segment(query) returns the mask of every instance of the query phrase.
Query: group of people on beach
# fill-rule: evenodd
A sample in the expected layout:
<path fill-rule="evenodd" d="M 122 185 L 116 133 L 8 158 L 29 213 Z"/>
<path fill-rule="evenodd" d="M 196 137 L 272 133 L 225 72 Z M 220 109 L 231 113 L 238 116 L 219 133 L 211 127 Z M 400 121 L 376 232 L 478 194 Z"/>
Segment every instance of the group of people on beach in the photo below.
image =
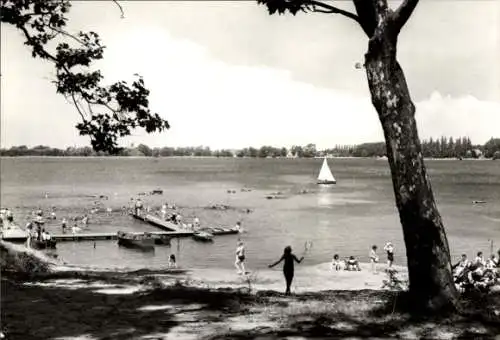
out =
<path fill-rule="evenodd" d="M 353 256 L 346 257 L 345 260 L 341 260 L 339 255 L 335 254 L 333 257 L 331 266 L 333 270 L 362 271 L 357 258 Z M 377 253 L 378 245 L 373 245 L 369 253 L 369 257 L 371 269 L 372 273 L 377 273 L 377 265 L 379 261 L 379 257 Z M 394 260 L 394 246 L 391 242 L 387 242 L 383 248 L 387 255 L 387 268 L 391 268 L 393 264 Z"/>
<path fill-rule="evenodd" d="M 452 266 L 453 274 L 455 283 L 458 288 L 464 290 L 472 288 L 476 288 L 482 290 L 486 290 L 497 282 L 500 278 L 500 249 L 498 249 L 496 257 L 493 253 L 487 260 L 481 251 L 477 253 L 475 258 L 471 261 L 468 259 L 467 254 L 462 254 L 461 258 L 457 263 Z"/>
<path fill-rule="evenodd" d="M 272 268 L 283 261 L 283 272 L 286 284 L 285 294 L 290 295 L 290 290 L 294 275 L 294 263 L 301 263 L 304 259 L 304 255 L 299 259 L 296 255 L 292 253 L 292 246 L 286 246 L 280 259 L 274 263 L 271 264 L 267 267 Z M 361 271 L 359 261 L 353 256 L 348 257 L 344 261 L 340 260 L 339 254 L 333 255 L 332 268 L 333 270 Z M 247 274 L 244 263 L 246 258 L 245 255 L 245 249 L 243 241 L 238 240 L 235 253 L 236 257 L 234 265 L 235 265 L 238 275 Z M 392 267 L 394 260 L 394 247 L 391 242 L 387 242 L 383 249 L 387 254 L 387 261 L 388 269 Z M 377 246 L 373 245 L 369 254 L 372 272 L 377 274 L 377 263 L 379 262 L 379 258 L 376 252 L 377 250 Z"/>
<path fill-rule="evenodd" d="M 301 257 L 299 260 L 294 254 L 293 255 L 291 246 L 287 246 L 284 250 L 283 254 L 279 260 L 274 263 L 269 265 L 268 267 L 271 268 L 275 266 L 284 261 L 283 269 L 283 273 L 285 278 L 286 285 L 286 289 L 285 294 L 288 295 L 290 294 L 290 290 L 294 275 L 294 262 L 301 263 L 305 257 Z M 242 275 L 250 273 L 246 271 L 244 263 L 245 259 L 245 249 L 243 241 L 238 240 L 237 247 L 235 252 L 236 256 L 235 265 L 238 274 Z"/>

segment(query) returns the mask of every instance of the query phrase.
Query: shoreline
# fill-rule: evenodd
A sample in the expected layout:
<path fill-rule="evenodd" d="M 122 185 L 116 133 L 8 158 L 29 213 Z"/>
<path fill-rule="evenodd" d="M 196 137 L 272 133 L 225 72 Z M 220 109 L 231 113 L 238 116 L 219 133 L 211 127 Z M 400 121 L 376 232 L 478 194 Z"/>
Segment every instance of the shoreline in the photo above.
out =
<path fill-rule="evenodd" d="M 406 311 L 409 307 L 406 291 L 364 289 L 356 290 L 325 290 L 313 292 L 304 291 L 288 296 L 273 290 L 254 290 L 250 287 L 229 288 L 215 287 L 197 287 L 180 279 L 183 274 L 146 270 L 129 272 L 80 270 L 51 260 L 51 270 L 26 277 L 2 269 L 1 330 L 8 339 L 167 339 L 265 339 L 288 338 L 309 339 L 321 337 L 335 338 L 344 337 L 419 339 L 423 337 L 441 339 L 460 337 L 493 338 L 500 333 L 500 292 L 482 298 L 479 304 L 474 296 L 469 300 L 466 314 L 414 317 Z M 46 260 L 39 251 L 25 251 L 36 261 Z M 11 247 L 2 242 L 2 256 L 5 249 L 12 251 L 11 255 L 22 247 Z M 297 278 L 310 268 L 303 267 L 296 272 Z M 281 270 L 274 271 L 281 277 Z M 353 275 L 363 272 L 347 272 Z"/>
<path fill-rule="evenodd" d="M 307 157 L 246 157 L 248 156 L 243 157 L 205 156 L 166 156 L 162 157 L 146 156 L 72 156 L 53 156 L 31 155 L 5 156 L 0 156 L 0 159 L 19 158 L 33 158 L 37 159 L 41 158 L 54 159 L 154 159 L 225 159 L 223 160 L 232 159 L 260 159 L 258 160 L 271 159 L 298 160 L 307 159 L 305 160 L 314 159 L 323 159 L 323 156 Z M 491 161 L 496 159 L 490 158 L 461 158 L 463 159 L 455 158 L 424 158 L 424 160 L 439 161 Z M 331 157 L 327 156 L 326 159 L 363 159 L 386 160 L 388 159 L 385 157 L 380 157 L 376 156 L 372 157 L 359 157 L 351 156 Z"/>
<path fill-rule="evenodd" d="M 275 269 L 261 268 L 250 269 L 249 275 L 238 275 L 234 269 L 210 268 L 186 268 L 182 267 L 170 269 L 166 267 L 157 269 L 116 267 L 104 268 L 85 266 L 77 266 L 60 259 L 51 258 L 41 251 L 27 248 L 23 245 L 11 244 L 2 241 L 0 246 L 14 257 L 29 256 L 33 262 L 38 262 L 40 267 L 46 268 L 48 276 L 62 276 L 74 273 L 88 274 L 111 273 L 118 275 L 145 275 L 156 278 L 163 284 L 168 285 L 173 283 L 171 275 L 175 275 L 175 280 L 182 280 L 186 285 L 197 288 L 234 289 L 248 288 L 252 291 L 271 291 L 281 292 L 284 288 L 284 280 L 281 268 L 276 267 Z M 379 263 L 377 267 L 378 273 L 371 272 L 369 263 L 360 262 L 361 271 L 350 271 L 342 270 L 336 271 L 331 268 L 331 262 L 314 265 L 297 265 L 291 291 L 298 293 L 319 293 L 323 291 L 340 290 L 350 290 L 355 291 L 367 289 L 376 290 L 381 290 L 387 277 L 385 272 L 386 264 Z M 393 266 L 399 278 L 404 282 L 408 280 L 407 268 L 403 266 Z"/>

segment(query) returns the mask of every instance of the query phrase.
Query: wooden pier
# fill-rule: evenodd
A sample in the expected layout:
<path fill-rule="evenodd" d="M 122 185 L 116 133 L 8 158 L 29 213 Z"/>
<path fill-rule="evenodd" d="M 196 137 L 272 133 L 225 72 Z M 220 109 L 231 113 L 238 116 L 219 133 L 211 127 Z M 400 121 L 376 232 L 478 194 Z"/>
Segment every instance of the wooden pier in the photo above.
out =
<path fill-rule="evenodd" d="M 132 217 L 138 220 L 145 222 L 161 229 L 165 231 L 179 231 L 180 228 L 175 224 L 171 222 L 165 221 L 155 216 L 150 214 L 142 215 L 135 214 L 131 214 Z"/>
<path fill-rule="evenodd" d="M 76 233 L 59 234 L 51 235 L 52 239 L 63 242 L 66 241 L 80 241 L 103 240 L 117 240 L 117 233 L 110 232 L 108 233 L 84 233 L 80 234 Z M 190 237 L 193 235 L 193 231 L 172 231 L 168 232 L 150 232 L 150 234 L 161 236 L 178 237 Z M 143 234 L 143 232 L 133 232 L 130 234 Z"/>
<path fill-rule="evenodd" d="M 167 236 L 172 238 L 189 237 L 193 236 L 194 232 L 193 230 L 187 230 L 180 228 L 175 224 L 161 219 L 153 215 L 149 214 L 141 215 L 131 214 L 133 218 L 149 224 L 161 229 L 163 231 L 153 232 L 149 233 L 163 237 Z M 57 234 L 52 234 L 51 238 L 59 242 L 72 241 L 83 241 L 106 240 L 118 240 L 117 232 L 96 233 L 75 233 L 67 232 L 69 233 Z M 221 235 L 237 234 L 239 232 L 233 228 L 221 227 L 215 227 L 211 228 L 202 228 L 201 230 L 209 232 L 216 236 Z M 145 232 L 132 232 L 132 234 L 142 234 Z M 10 241 L 8 237 L 1 238 L 6 241 Z"/>
<path fill-rule="evenodd" d="M 143 215 L 131 214 L 133 218 L 144 222 L 157 227 L 165 231 L 170 232 L 178 232 L 180 233 L 191 232 L 191 236 L 194 233 L 191 231 L 185 231 L 185 229 L 179 228 L 179 226 L 171 222 L 163 220 L 153 215 L 149 214 Z M 205 231 L 212 233 L 214 235 L 223 235 L 236 234 L 239 232 L 233 228 L 223 227 L 207 227 L 199 229 Z"/>

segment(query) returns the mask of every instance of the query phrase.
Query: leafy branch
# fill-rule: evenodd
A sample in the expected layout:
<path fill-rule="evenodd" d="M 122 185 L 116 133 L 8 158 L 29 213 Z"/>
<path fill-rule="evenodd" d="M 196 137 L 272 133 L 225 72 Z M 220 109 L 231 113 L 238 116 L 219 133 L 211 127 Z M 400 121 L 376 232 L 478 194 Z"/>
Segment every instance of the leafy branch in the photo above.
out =
<path fill-rule="evenodd" d="M 116 154 L 122 149 L 118 147 L 118 138 L 130 135 L 133 129 L 142 128 L 151 133 L 156 131 L 160 132 L 169 128 L 168 122 L 149 110 L 149 92 L 140 76 L 136 74 L 136 79 L 130 84 L 122 80 L 108 86 L 100 85 L 103 77 L 100 71 L 89 69 L 92 63 L 103 58 L 104 48 L 98 34 L 94 32 L 79 32 L 74 34 L 67 31 L 66 26 L 68 20 L 67 15 L 71 6 L 70 0 L 0 0 L 0 22 L 12 25 L 22 32 L 25 38 L 24 44 L 30 47 L 34 58 L 39 58 L 52 62 L 56 70 L 56 78 L 53 82 L 56 86 L 57 92 L 71 100 L 80 116 L 81 120 L 76 126 L 81 135 L 89 135 L 94 150 Z M 123 17 L 123 9 L 117 1 L 113 1 L 119 8 Z"/>
<path fill-rule="evenodd" d="M 359 23 L 359 19 L 357 15 L 350 12 L 320 1 L 312 0 L 257 0 L 258 4 L 263 4 L 267 6 L 269 14 L 275 14 L 273 13 L 283 14 L 287 11 L 294 15 L 300 11 L 307 13 L 308 12 L 312 12 L 334 14 L 339 14 L 349 18 Z"/>

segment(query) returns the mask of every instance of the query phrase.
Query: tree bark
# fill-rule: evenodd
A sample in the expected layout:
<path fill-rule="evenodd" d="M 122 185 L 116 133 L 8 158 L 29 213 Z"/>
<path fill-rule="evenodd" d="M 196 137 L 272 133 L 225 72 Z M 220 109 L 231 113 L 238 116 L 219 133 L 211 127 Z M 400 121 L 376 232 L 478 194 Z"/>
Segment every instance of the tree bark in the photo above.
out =
<path fill-rule="evenodd" d="M 412 305 L 415 309 L 423 311 L 441 311 L 445 309 L 458 310 L 458 294 L 454 286 L 448 244 L 442 221 L 435 202 L 430 182 L 425 169 L 415 118 L 415 107 L 410 97 L 404 74 L 396 58 L 397 37 L 400 29 L 392 27 L 390 21 L 380 18 L 378 25 L 370 39 L 368 51 L 365 56 L 365 65 L 373 104 L 377 111 L 382 124 L 386 142 L 388 162 L 390 166 L 396 203 L 400 216 L 406 248 L 410 284 L 409 288 Z"/>

